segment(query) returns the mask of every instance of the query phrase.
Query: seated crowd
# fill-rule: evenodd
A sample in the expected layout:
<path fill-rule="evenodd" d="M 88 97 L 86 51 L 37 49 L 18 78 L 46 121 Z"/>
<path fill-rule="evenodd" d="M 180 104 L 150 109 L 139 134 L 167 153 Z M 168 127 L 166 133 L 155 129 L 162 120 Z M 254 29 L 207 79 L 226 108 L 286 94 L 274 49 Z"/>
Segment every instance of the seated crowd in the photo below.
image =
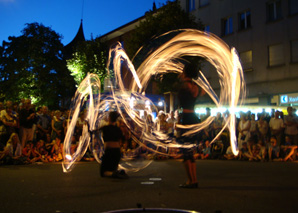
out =
<path fill-rule="evenodd" d="M 246 113 L 242 113 L 240 119 L 237 118 L 237 131 L 239 154 L 236 156 L 232 153 L 229 140 L 229 130 L 221 131 L 224 124 L 224 118 L 227 114 L 222 115 L 218 113 L 212 124 L 207 127 L 200 134 L 196 135 L 197 146 L 193 151 L 196 159 L 218 159 L 260 161 L 295 161 L 297 156 L 298 126 L 298 119 L 292 107 L 288 107 L 288 113 L 285 117 L 281 112 L 275 111 L 273 116 L 264 113 L 258 115 L 257 121 L 254 114 Z M 26 164 L 38 162 L 58 162 L 63 160 L 63 146 L 64 136 L 67 130 L 69 110 L 55 110 L 51 111 L 45 106 L 36 108 L 31 104 L 31 100 L 27 99 L 16 103 L 7 100 L 4 104 L 0 101 L 0 164 Z M 142 157 L 148 159 L 180 159 L 182 150 L 178 148 L 172 148 L 156 147 L 151 144 L 145 146 L 141 145 L 134 141 L 130 131 L 126 126 L 124 122 L 119 119 L 118 124 L 123 133 L 121 148 L 122 158 L 129 158 Z M 179 120 L 179 114 L 172 112 L 168 114 L 161 111 L 154 121 L 151 114 L 145 114 L 144 118 L 147 124 L 145 128 L 146 132 L 150 133 L 154 130 L 170 135 L 178 141 L 179 137 L 179 130 L 174 126 Z M 85 120 L 85 113 L 81 112 L 78 119 L 72 141 L 71 151 L 75 153 Z M 88 161 L 92 161 L 95 159 L 92 152 L 88 151 L 82 159 Z M 206 115 L 199 118 L 202 121 L 211 115 L 208 109 Z M 103 119 L 100 125 L 102 126 L 107 124 L 107 120 Z M 212 143 L 209 142 L 220 133 L 219 137 Z"/>
<path fill-rule="evenodd" d="M 23 100 L 19 103 L 14 103 L 10 101 L 6 101 L 5 106 L 0 101 L 0 164 L 24 164 L 38 162 L 53 162 L 62 160 L 63 146 L 63 141 L 66 128 L 67 112 L 62 110 L 49 111 L 46 106 L 39 107 L 35 110 L 35 106 L 31 104 L 31 100 L 27 99 L 28 100 Z"/>

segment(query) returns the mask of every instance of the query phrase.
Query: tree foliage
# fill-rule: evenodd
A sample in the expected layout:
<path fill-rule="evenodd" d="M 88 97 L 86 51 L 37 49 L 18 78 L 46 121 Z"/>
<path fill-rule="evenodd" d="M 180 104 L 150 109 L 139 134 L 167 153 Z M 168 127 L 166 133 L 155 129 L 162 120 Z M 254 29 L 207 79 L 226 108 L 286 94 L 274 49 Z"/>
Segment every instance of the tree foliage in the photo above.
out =
<path fill-rule="evenodd" d="M 61 36 L 50 28 L 38 23 L 27 24 L 22 31 L 22 35 L 18 37 L 9 37 L 7 42 L 4 41 L 1 47 L 0 70 L 0 89 L 6 100 L 17 100 L 21 98 L 31 98 L 35 104 L 45 104 L 51 107 L 57 107 L 60 101 L 74 93 L 73 87 L 74 83 L 68 71 L 62 54 L 63 46 L 61 42 Z"/>
<path fill-rule="evenodd" d="M 134 64 L 137 68 L 145 58 L 155 49 L 170 39 L 178 33 L 176 32 L 170 33 L 165 36 L 159 37 L 161 35 L 170 31 L 181 29 L 196 29 L 203 30 L 203 25 L 200 21 L 196 21 L 195 17 L 184 11 L 181 7 L 179 1 L 169 1 L 156 11 L 150 11 L 145 14 L 145 19 L 142 21 L 140 23 L 131 34 L 125 41 L 125 48 L 130 58 L 134 58 Z M 177 75 L 167 74 L 168 75 L 158 76 L 155 79 L 158 84 L 159 90 L 160 93 L 177 90 L 177 83 L 178 85 Z M 136 54 L 140 47 L 143 47 L 141 51 L 139 51 L 137 55 Z"/>
<path fill-rule="evenodd" d="M 77 48 L 75 53 L 73 54 L 73 58 L 69 60 L 67 60 L 67 66 L 70 71 L 71 71 L 71 75 L 73 76 L 77 86 L 81 83 L 82 80 L 86 77 L 87 73 L 93 73 L 98 75 L 101 80 L 102 84 L 103 84 L 104 79 L 106 76 L 106 61 L 107 59 L 106 46 L 105 44 L 100 42 L 98 38 L 94 40 L 86 41 L 81 43 Z"/>
<path fill-rule="evenodd" d="M 202 22 L 196 21 L 195 17 L 184 11 L 181 7 L 179 1 L 167 1 L 167 3 L 157 10 L 147 12 L 145 15 L 145 19 L 137 26 L 131 34 L 125 41 L 125 49 L 131 59 L 139 48 L 143 46 L 151 46 L 154 39 L 156 37 L 173 30 L 189 28 L 194 29 L 203 29 Z M 159 40 L 160 44 L 164 40 Z"/>

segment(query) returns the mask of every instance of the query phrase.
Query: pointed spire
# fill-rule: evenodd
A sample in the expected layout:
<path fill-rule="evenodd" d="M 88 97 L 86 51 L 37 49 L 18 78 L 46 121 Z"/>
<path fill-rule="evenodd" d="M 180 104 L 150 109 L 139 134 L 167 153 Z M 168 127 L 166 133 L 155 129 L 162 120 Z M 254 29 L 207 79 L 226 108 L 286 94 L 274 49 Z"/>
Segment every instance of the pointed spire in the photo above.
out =
<path fill-rule="evenodd" d="M 75 50 L 79 43 L 85 41 L 85 38 L 83 28 L 83 19 L 81 19 L 81 21 L 79 29 L 76 35 L 72 41 L 64 47 L 64 54 L 66 59 L 68 59 L 72 57 L 72 54 Z"/>

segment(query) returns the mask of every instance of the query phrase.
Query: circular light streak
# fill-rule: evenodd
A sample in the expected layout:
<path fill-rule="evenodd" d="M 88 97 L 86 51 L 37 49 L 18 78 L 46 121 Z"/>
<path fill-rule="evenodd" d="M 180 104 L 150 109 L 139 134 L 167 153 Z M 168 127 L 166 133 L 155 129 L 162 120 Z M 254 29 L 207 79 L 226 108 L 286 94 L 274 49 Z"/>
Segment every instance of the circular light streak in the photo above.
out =
<path fill-rule="evenodd" d="M 220 86 L 220 92 L 219 97 L 215 92 L 201 71 L 199 79 L 192 80 L 202 88 L 203 88 L 219 109 L 223 108 L 227 108 L 230 112 L 228 116 L 224 117 L 225 123 L 222 129 L 211 142 L 216 140 L 225 128 L 228 128 L 230 132 L 230 142 L 234 155 L 238 154 L 237 142 L 235 130 L 236 128 L 235 112 L 236 106 L 242 104 L 245 93 L 245 85 L 242 68 L 237 53 L 235 49 L 230 47 L 218 37 L 210 33 L 189 29 L 183 29 L 185 30 L 173 31 L 162 36 L 168 35 L 173 32 L 177 35 L 159 47 L 146 58 L 136 71 L 120 43 L 116 44 L 109 52 L 108 69 L 109 74 L 111 74 L 109 68 L 113 66 L 113 74 L 115 78 L 115 84 L 118 88 L 111 87 L 111 95 L 103 98 L 100 93 L 100 81 L 97 75 L 90 74 L 83 80 L 78 89 L 73 100 L 73 106 L 71 110 L 71 117 L 64 143 L 64 156 L 71 156 L 71 158 L 64 158 L 63 165 L 64 172 L 69 172 L 73 167 L 75 162 L 80 160 L 89 146 L 92 151 L 97 161 L 100 162 L 100 158 L 104 151 L 104 141 L 93 132 L 99 127 L 99 122 L 102 120 L 108 105 L 119 112 L 124 123 L 132 134 L 132 139 L 138 143 L 140 147 L 145 147 L 155 153 L 167 155 L 169 148 L 192 147 L 196 144 L 186 145 L 182 145 L 177 143 L 166 134 L 160 132 L 154 129 L 150 132 L 146 131 L 148 123 L 141 117 L 134 107 L 137 107 L 129 101 L 134 99 L 134 103 L 144 103 L 144 108 L 141 110 L 147 110 L 149 115 L 158 110 L 153 107 L 147 108 L 149 102 L 151 106 L 154 106 L 150 99 L 145 96 L 145 90 L 151 77 L 155 75 L 162 75 L 170 72 L 180 74 L 183 69 L 183 64 L 177 60 L 187 56 L 195 56 L 202 57 L 215 67 L 218 74 Z M 78 147 L 75 153 L 70 153 L 71 139 L 79 113 L 87 100 L 88 106 L 87 115 L 86 119 L 88 124 L 84 125 L 82 135 L 80 139 Z M 190 125 L 177 125 L 177 127 L 187 129 L 184 135 L 189 135 L 197 133 L 211 124 L 215 117 L 211 116 L 201 123 Z M 121 75 L 121 69 L 124 63 L 133 75 L 133 80 L 127 89 L 124 86 Z M 130 99 L 127 98 L 128 90 L 130 94 Z M 151 163 L 144 163 L 144 168 Z M 135 171 L 141 168 L 139 164 Z"/>

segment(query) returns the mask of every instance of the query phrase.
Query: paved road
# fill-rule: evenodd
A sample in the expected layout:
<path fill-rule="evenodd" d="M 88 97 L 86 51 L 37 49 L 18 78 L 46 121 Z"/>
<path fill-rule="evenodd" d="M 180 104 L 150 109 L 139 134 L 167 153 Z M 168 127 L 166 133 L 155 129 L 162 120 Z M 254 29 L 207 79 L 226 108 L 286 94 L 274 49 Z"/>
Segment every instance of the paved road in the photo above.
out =
<path fill-rule="evenodd" d="M 172 160 L 156 161 L 146 168 L 136 173 L 131 173 L 129 179 L 125 180 L 108 179 L 99 177 L 98 166 L 96 162 L 78 163 L 72 172 L 63 174 L 61 164 L 52 164 L 17 166 L 0 166 L 0 212 L 42 212 L 68 212 L 73 213 L 100 212 L 141 207 L 146 209 L 153 208 L 167 208 L 193 210 L 201 212 L 298 212 L 298 162 L 274 162 L 258 163 L 233 161 L 201 160 L 197 162 L 199 181 L 199 189 L 181 189 L 177 186 L 185 180 L 185 173 L 181 162 Z"/>

